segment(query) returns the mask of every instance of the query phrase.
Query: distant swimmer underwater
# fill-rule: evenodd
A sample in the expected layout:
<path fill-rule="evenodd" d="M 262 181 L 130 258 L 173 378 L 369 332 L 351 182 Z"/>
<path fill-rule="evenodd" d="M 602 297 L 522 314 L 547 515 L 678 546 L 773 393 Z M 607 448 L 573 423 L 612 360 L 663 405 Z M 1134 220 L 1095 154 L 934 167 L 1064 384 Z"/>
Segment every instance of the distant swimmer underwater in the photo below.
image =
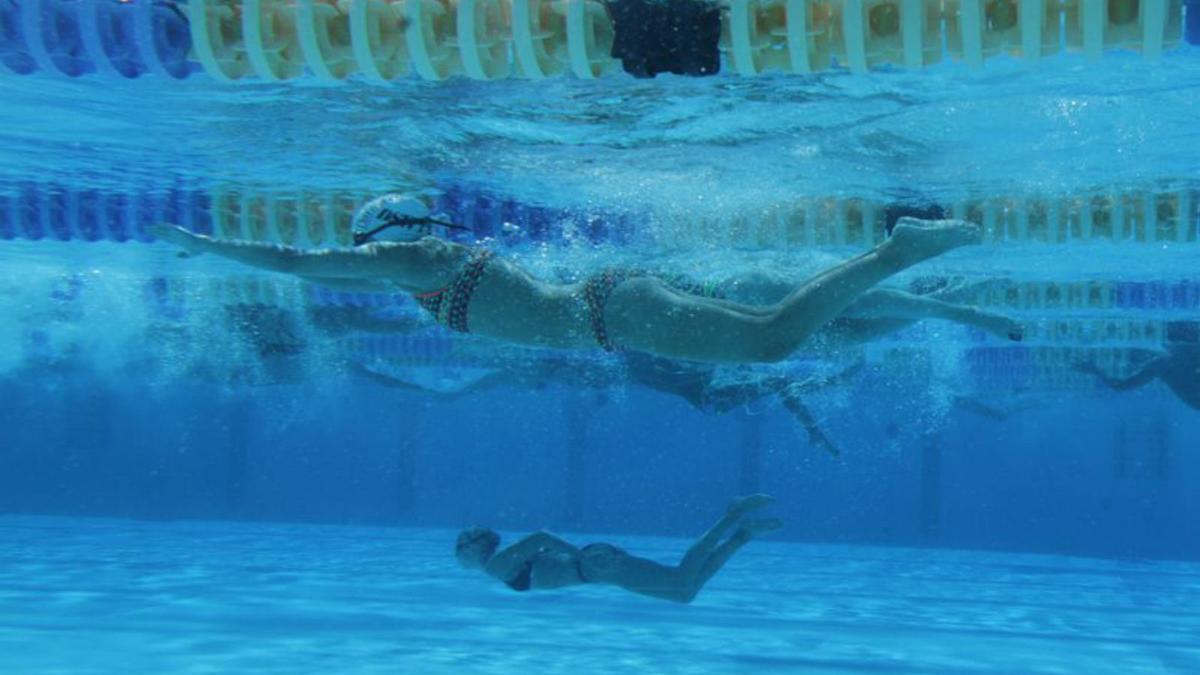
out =
<path fill-rule="evenodd" d="M 1193 409 L 1200 410 L 1200 344 L 1196 340 L 1196 335 L 1200 333 L 1195 322 L 1175 322 L 1168 328 L 1185 328 L 1192 338 L 1192 342 L 1168 342 L 1165 346 L 1165 352 L 1152 353 L 1131 373 L 1124 377 L 1118 377 L 1108 374 L 1094 362 L 1088 361 L 1076 365 L 1077 370 L 1094 375 L 1105 387 L 1121 392 L 1133 390 L 1147 385 L 1155 381 L 1160 381 L 1182 402 Z"/>
<path fill-rule="evenodd" d="M 632 555 L 613 545 L 605 543 L 592 543 L 579 548 L 556 536 L 545 532 L 532 533 L 506 548 L 500 548 L 500 535 L 490 528 L 474 527 L 465 529 L 458 535 L 455 551 L 459 563 L 466 568 L 479 570 L 517 591 L 546 590 L 588 584 L 612 585 L 634 593 L 681 603 L 690 603 L 710 579 L 746 544 L 758 536 L 782 527 L 782 522 L 776 518 L 752 519 L 751 513 L 773 503 L 774 499 L 766 495 L 757 494 L 733 499 L 723 516 L 689 548 L 678 565 L 670 566 Z M 737 529 L 726 538 L 725 534 L 736 525 Z"/>
<path fill-rule="evenodd" d="M 695 361 L 736 363 L 777 362 L 786 359 L 823 328 L 839 319 L 890 323 L 939 318 L 973 326 L 1011 340 L 1022 340 L 1023 327 L 1006 316 L 892 289 L 874 289 L 881 281 L 922 262 L 982 240 L 980 227 L 963 221 L 899 218 L 887 239 L 867 252 L 831 268 L 799 284 L 777 303 L 753 305 L 692 294 L 647 271 L 609 268 L 578 283 L 562 284 L 542 281 L 488 249 L 463 245 L 428 234 L 435 227 L 456 226 L 429 216 L 429 207 L 417 198 L 393 194 L 372 200 L 354 216 L 354 248 L 310 250 L 267 243 L 218 240 L 171 225 L 152 226 L 153 235 L 183 248 L 188 255 L 210 253 L 262 269 L 295 275 L 315 283 L 343 290 L 410 294 L 436 321 L 449 329 L 526 345 L 570 349 L 599 347 L 608 351 L 632 350 Z M 381 241 L 389 235 L 400 240 Z"/>

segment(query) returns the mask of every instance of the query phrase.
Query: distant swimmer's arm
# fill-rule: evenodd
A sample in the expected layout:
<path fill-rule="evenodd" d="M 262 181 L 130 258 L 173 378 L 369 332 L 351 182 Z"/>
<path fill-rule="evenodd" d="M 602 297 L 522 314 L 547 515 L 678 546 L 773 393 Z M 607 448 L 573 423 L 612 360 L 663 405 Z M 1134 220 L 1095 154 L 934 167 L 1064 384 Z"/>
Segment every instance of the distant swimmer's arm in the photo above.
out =
<path fill-rule="evenodd" d="M 808 408 L 802 402 L 796 393 L 789 390 L 782 393 L 781 398 L 784 405 L 793 415 L 796 420 L 802 425 L 808 434 L 810 442 L 814 445 L 824 450 L 833 457 L 841 456 L 840 450 L 822 430 L 819 423 Z"/>
<path fill-rule="evenodd" d="M 1093 375 L 1111 389 L 1118 391 L 1126 391 L 1138 388 L 1147 384 L 1162 375 L 1169 362 L 1169 358 L 1165 356 L 1159 356 L 1145 363 L 1135 373 L 1123 378 L 1111 376 L 1091 361 L 1087 361 L 1077 364 L 1076 369 Z"/>
<path fill-rule="evenodd" d="M 210 253 L 262 269 L 310 277 L 322 277 L 332 279 L 370 279 L 387 280 L 416 289 L 427 288 L 432 271 L 430 267 L 436 263 L 434 253 L 420 243 L 374 243 L 348 250 L 325 249 L 312 251 L 268 243 L 218 240 L 171 225 L 154 225 L 150 230 L 156 237 L 175 244 L 192 254 Z"/>

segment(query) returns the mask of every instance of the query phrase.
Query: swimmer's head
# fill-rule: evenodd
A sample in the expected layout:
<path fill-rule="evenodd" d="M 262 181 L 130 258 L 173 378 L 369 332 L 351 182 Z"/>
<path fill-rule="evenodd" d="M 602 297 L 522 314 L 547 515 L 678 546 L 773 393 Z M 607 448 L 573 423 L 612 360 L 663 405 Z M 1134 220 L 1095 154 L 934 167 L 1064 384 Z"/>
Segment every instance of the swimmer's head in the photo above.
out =
<path fill-rule="evenodd" d="M 460 226 L 431 217 L 429 205 L 422 199 L 411 194 L 391 193 L 372 200 L 360 208 L 354 216 L 352 225 L 354 246 L 358 246 L 375 241 L 414 241 L 433 232 L 435 226 L 459 229 L 465 229 Z"/>
<path fill-rule="evenodd" d="M 470 527 L 461 531 L 458 536 L 455 548 L 455 555 L 461 565 L 467 568 L 483 568 L 499 546 L 500 540 L 499 534 L 489 528 L 479 527 Z"/>

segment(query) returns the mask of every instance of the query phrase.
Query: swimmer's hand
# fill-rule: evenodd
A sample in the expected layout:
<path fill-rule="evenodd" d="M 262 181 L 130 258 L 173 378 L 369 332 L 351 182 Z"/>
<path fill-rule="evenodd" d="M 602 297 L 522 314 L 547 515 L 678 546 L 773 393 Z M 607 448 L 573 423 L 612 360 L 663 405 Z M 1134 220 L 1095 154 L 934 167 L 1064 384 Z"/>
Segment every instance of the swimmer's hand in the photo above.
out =
<path fill-rule="evenodd" d="M 179 257 L 192 257 L 205 253 L 205 245 L 210 238 L 203 235 L 199 235 L 175 225 L 162 223 L 151 225 L 147 230 L 157 239 L 174 244 L 185 250 L 179 253 Z"/>
<path fill-rule="evenodd" d="M 809 440 L 811 444 L 821 448 L 832 457 L 836 458 L 841 456 L 840 450 L 819 427 L 814 426 L 808 429 Z"/>

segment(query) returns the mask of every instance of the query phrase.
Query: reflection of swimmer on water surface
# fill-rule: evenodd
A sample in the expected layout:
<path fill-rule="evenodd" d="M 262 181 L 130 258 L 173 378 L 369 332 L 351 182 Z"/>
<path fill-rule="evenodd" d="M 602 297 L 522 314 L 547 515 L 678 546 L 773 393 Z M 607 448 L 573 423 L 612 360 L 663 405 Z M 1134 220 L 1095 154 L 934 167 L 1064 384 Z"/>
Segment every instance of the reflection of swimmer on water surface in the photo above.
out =
<path fill-rule="evenodd" d="M 550 533 L 538 532 L 524 537 L 508 547 L 500 548 L 501 536 L 489 528 L 474 527 L 461 530 L 456 542 L 455 555 L 462 567 L 478 570 L 502 582 L 514 591 L 549 590 L 587 584 L 611 585 L 641 595 L 682 603 L 690 603 L 712 577 L 746 544 L 756 537 L 781 527 L 783 522 L 773 518 L 758 519 L 750 517 L 753 512 L 774 502 L 767 495 L 750 495 L 733 500 L 722 517 L 691 546 L 677 565 L 666 565 L 630 554 L 609 543 L 594 543 L 578 547 Z"/>
<path fill-rule="evenodd" d="M 906 321 L 940 318 L 976 326 L 1009 339 L 1021 339 L 1023 329 L 1009 318 L 972 308 L 875 288 L 878 283 L 914 265 L 981 240 L 980 228 L 962 221 L 925 221 L 900 217 L 887 240 L 869 251 L 794 286 L 784 298 L 772 304 L 752 305 L 696 295 L 678 289 L 652 274 L 630 269 L 608 269 L 579 283 L 559 284 L 536 279 L 517 265 L 482 248 L 470 247 L 430 236 L 404 241 L 374 241 L 391 230 L 412 234 L 414 223 L 429 223 L 428 210 L 414 200 L 391 195 L 367 205 L 356 218 L 358 246 L 348 249 L 311 251 L 263 243 L 219 241 L 168 225 L 154 228 L 155 235 L 195 254 L 211 253 L 265 269 L 288 273 L 339 288 L 410 293 L 442 325 L 460 332 L 472 332 L 518 344 L 571 349 L 598 347 L 611 351 L 626 349 L 691 360 L 721 362 L 783 361 L 804 344 L 821 349 L 809 340 L 834 320 L 869 321 Z"/>

